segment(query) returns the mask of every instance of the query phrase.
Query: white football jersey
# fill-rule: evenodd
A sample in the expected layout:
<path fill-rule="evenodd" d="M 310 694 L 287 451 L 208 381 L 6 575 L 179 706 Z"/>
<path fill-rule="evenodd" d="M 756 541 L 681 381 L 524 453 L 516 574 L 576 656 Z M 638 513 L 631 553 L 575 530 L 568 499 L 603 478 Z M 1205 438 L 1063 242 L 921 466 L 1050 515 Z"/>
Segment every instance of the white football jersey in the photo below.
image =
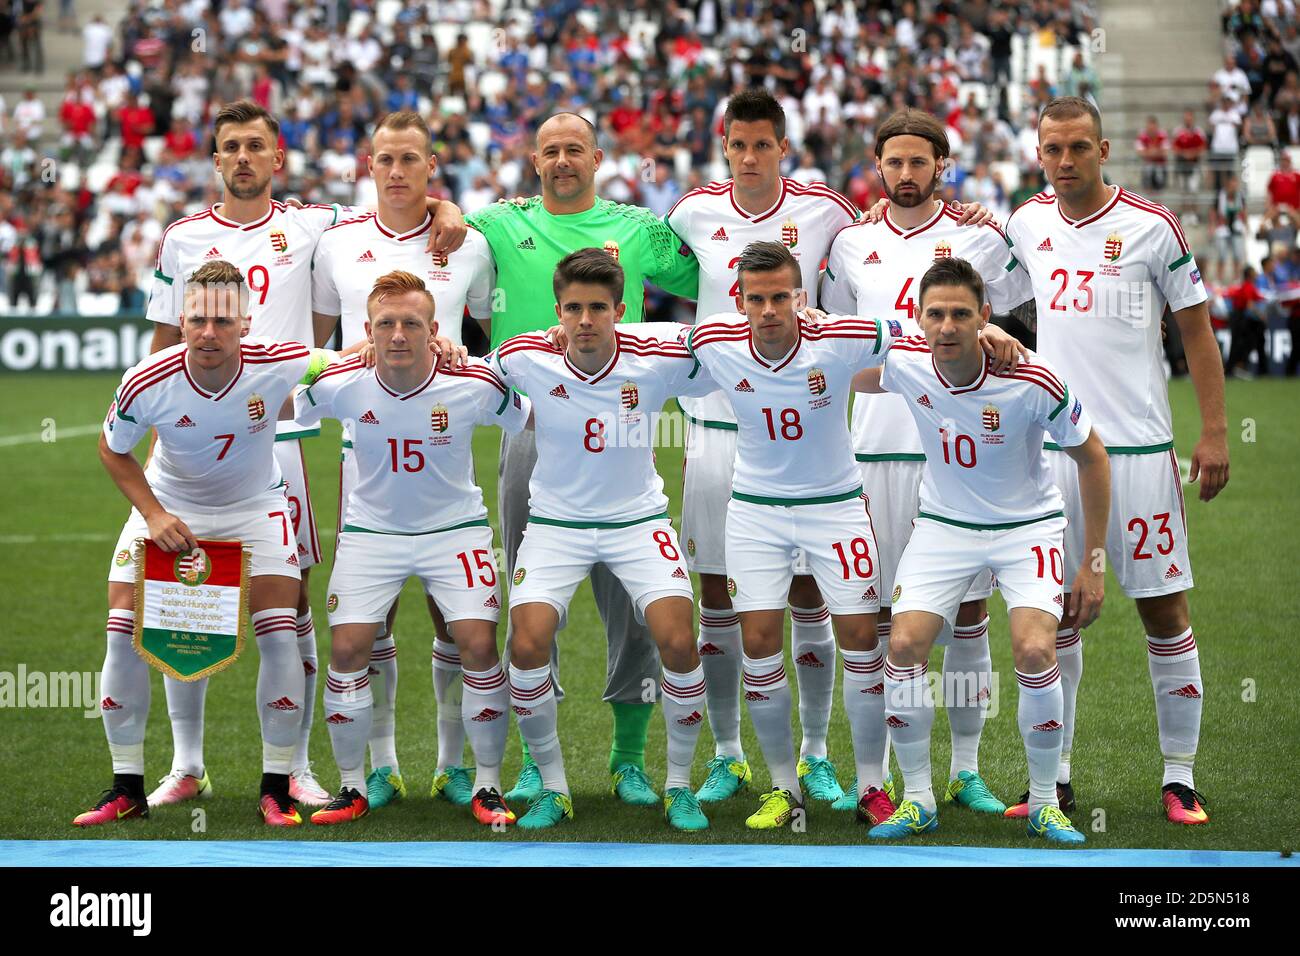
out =
<path fill-rule="evenodd" d="M 1172 441 L 1172 418 L 1165 379 L 1160 322 L 1166 303 L 1174 312 L 1207 301 L 1201 274 L 1176 217 L 1166 208 L 1115 186 L 1111 199 L 1095 214 L 1079 221 L 1067 220 L 1054 195 L 1038 194 L 1016 209 L 1005 227 L 1013 252 L 1032 280 L 1037 309 L 1037 349 L 1089 403 L 1095 427 L 1107 448 L 1134 450 L 1166 445 Z"/>
<path fill-rule="evenodd" d="M 491 366 L 507 384 L 527 393 L 533 401 L 538 459 L 530 480 L 530 519 L 589 526 L 642 520 L 667 513 L 662 480 L 655 469 L 653 453 L 657 416 L 668 397 L 705 394 L 716 387 L 682 343 L 661 342 L 616 332 L 616 349 L 606 367 L 591 376 L 581 371 L 541 334 L 512 336 L 487 358 Z"/>
<path fill-rule="evenodd" d="M 859 210 L 846 198 L 821 182 L 805 185 L 783 177 L 781 194 L 773 208 L 753 216 L 738 205 L 732 193 L 733 181 L 714 182 L 686 193 L 670 210 L 666 218 L 670 227 L 692 249 L 699 263 L 698 317 L 708 317 L 723 314 L 739 317 L 735 304 L 738 287 L 735 265 L 745 246 L 754 241 L 779 241 L 786 245 L 799 263 L 810 306 L 817 306 L 818 273 L 836 234 L 859 217 Z M 687 413 L 697 420 L 733 424 L 737 421 L 726 391 L 720 390 L 712 395 L 680 402 Z"/>
<path fill-rule="evenodd" d="M 316 248 L 312 277 L 312 311 L 339 316 L 343 349 L 365 340 L 366 302 L 377 278 L 395 270 L 405 270 L 421 277 L 435 301 L 435 318 L 439 325 L 438 334 L 458 344 L 462 344 L 462 317 L 467 304 L 473 318 L 490 319 L 493 281 L 493 261 L 488 243 L 481 233 L 469 229 L 463 246 L 449 255 L 434 256 L 425 249 L 433 219 L 428 215 L 418 228 L 404 234 L 396 234 L 381 223 L 375 212 L 341 222 L 327 229 Z"/>
<path fill-rule="evenodd" d="M 311 311 L 312 258 L 321 235 L 351 209 L 329 205 L 308 205 L 298 209 L 274 200 L 263 218 L 243 225 L 224 218 L 215 207 L 172 223 L 163 233 L 157 253 L 155 274 L 146 317 L 153 322 L 178 325 L 183 305 L 184 284 L 191 274 L 207 261 L 226 260 L 242 271 L 250 293 L 250 335 L 277 341 L 315 344 Z M 304 430 L 295 422 L 282 420 L 276 427 L 281 434 L 292 434 Z"/>
<path fill-rule="evenodd" d="M 1087 440 L 1092 426 L 1079 398 L 1072 394 L 1050 365 L 1037 356 L 1022 361 L 1014 372 L 993 375 L 987 357 L 980 377 L 970 385 L 955 387 L 943 380 L 924 338 L 917 336 L 894 343 L 881 376 L 881 386 L 901 398 L 916 423 L 927 462 L 920 490 L 920 512 L 949 522 L 984 528 L 1023 523 L 1062 513 L 1063 499 L 1050 474 L 1043 451 L 1044 432 L 1062 447 L 1075 447 Z"/>
<path fill-rule="evenodd" d="M 692 329 L 686 344 L 716 383 L 729 394 L 739 424 L 732 497 L 763 504 L 808 504 L 820 499 L 836 500 L 861 491 L 861 474 L 853 455 L 848 426 L 848 407 L 853 375 L 861 369 L 881 365 L 896 333 L 879 320 L 832 316 L 829 322 L 815 327 L 800 319 L 798 340 L 787 355 L 774 361 L 764 358 L 753 345 L 748 321 L 730 321 L 730 315 L 717 315 Z"/>
<path fill-rule="evenodd" d="M 122 455 L 129 452 L 155 427 L 159 438 L 144 473 L 156 495 L 205 507 L 236 504 L 283 483 L 273 451 L 276 415 L 296 384 L 306 376 L 313 354 L 305 345 L 244 338 L 241 342 L 241 365 L 231 383 L 216 394 L 204 390 L 191 378 L 187 366 L 187 346 L 183 343 L 156 352 L 125 373 L 105 421 L 104 431 L 109 447 Z"/>
<path fill-rule="evenodd" d="M 919 288 L 923 273 L 938 259 L 953 257 L 966 259 L 986 282 L 986 296 L 995 314 L 1004 313 L 1033 297 L 1032 288 L 998 228 L 992 224 L 976 227 L 958 226 L 958 215 L 949 207 L 940 203 L 934 215 L 917 227 L 906 231 L 891 221 L 887 212 L 879 223 L 859 222 L 839 233 L 832 244 L 820 292 L 821 307 L 830 312 L 897 320 L 907 335 L 920 335 Z M 857 394 L 854 399 L 851 427 L 858 461 L 922 459 L 921 441 L 901 399 L 891 395 Z"/>
<path fill-rule="evenodd" d="M 314 423 L 325 417 L 349 423 L 359 480 L 348 499 L 343 529 L 412 534 L 446 530 L 469 523 L 486 523 L 487 513 L 481 490 L 474 480 L 472 439 L 475 426 L 496 424 L 515 434 L 526 426 L 531 403 L 508 388 L 480 359 L 472 359 L 465 368 L 434 370 L 416 387 L 402 394 L 387 386 L 375 368 L 366 368 L 357 357 L 325 370 L 310 387 L 297 391 L 294 411 L 299 421 Z"/>

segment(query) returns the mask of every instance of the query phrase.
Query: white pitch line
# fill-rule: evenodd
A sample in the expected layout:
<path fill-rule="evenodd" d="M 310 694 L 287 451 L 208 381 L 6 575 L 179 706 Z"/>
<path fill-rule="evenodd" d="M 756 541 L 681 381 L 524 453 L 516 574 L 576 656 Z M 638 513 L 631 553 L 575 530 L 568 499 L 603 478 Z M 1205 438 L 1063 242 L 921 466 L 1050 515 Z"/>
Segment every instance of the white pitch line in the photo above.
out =
<path fill-rule="evenodd" d="M 102 424 L 93 424 L 65 427 L 54 426 L 54 435 L 55 441 L 65 438 L 71 438 L 84 437 L 99 433 L 102 428 Z M 46 431 L 23 434 L 0 436 L 0 447 L 8 447 L 39 443 L 51 443 L 46 440 Z"/>
<path fill-rule="evenodd" d="M 52 543 L 98 542 L 117 540 L 115 535 L 99 533 L 83 533 L 79 534 L 14 535 L 0 535 L 0 545 L 17 545 L 43 543 L 47 542 Z"/>

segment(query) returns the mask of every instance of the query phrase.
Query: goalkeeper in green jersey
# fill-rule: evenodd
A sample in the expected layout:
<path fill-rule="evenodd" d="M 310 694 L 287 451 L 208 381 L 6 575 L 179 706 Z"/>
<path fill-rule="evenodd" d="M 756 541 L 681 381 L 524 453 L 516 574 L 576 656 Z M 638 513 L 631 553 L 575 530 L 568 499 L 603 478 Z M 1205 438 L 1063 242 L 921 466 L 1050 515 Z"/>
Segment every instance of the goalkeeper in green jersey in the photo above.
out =
<path fill-rule="evenodd" d="M 643 321 L 645 279 L 672 294 L 694 299 L 698 290 L 698 265 L 693 253 L 662 220 L 646 209 L 596 198 L 595 174 L 603 158 L 594 127 L 580 115 L 565 112 L 551 117 L 539 127 L 532 160 L 542 183 L 542 195 L 524 200 L 502 201 L 470 216 L 467 223 L 487 237 L 495 265 L 490 337 L 494 349 L 511 336 L 544 331 L 555 323 L 555 304 L 551 289 L 556 266 L 563 257 L 583 247 L 603 248 L 621 264 L 626 276 L 624 321 Z M 603 697 L 614 709 L 614 735 L 609 764 L 614 792 L 627 803 L 658 806 L 659 800 L 644 772 L 645 737 L 654 705 L 645 701 L 645 688 L 659 685 L 658 651 L 645 626 L 638 622 L 622 582 L 601 565 L 590 575 L 595 598 L 608 638 L 607 681 Z M 536 460 L 533 430 L 502 436 L 498 489 L 500 529 L 506 555 L 507 577 L 513 578 L 515 560 L 528 516 L 529 482 Z M 541 792 L 541 776 L 527 752 L 518 783 L 506 798 L 531 800 Z M 561 699 L 557 656 L 552 658 L 557 694 Z"/>

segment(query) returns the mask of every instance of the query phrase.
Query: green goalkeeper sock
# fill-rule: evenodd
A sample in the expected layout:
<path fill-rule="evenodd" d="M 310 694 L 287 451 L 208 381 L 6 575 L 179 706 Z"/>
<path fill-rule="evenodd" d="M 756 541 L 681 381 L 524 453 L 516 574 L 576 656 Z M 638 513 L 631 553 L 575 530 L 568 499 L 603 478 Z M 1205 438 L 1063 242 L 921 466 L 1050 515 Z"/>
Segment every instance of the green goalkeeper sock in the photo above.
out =
<path fill-rule="evenodd" d="M 645 766 L 644 759 L 648 728 L 653 712 L 653 704 L 629 703 L 613 701 L 611 705 L 614 718 L 613 739 L 610 756 L 609 769 L 611 773 L 624 764 L 632 764 L 644 772 Z"/>

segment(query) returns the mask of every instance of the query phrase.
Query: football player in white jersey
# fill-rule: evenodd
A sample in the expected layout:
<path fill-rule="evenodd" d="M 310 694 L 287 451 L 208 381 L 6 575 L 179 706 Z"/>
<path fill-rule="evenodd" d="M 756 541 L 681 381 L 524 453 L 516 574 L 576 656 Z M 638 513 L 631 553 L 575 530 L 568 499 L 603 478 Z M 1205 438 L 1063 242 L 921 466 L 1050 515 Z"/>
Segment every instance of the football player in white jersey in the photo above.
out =
<path fill-rule="evenodd" d="M 1172 444 L 1172 419 L 1165 381 L 1160 324 L 1167 305 L 1179 327 L 1203 427 L 1191 457 L 1191 480 L 1200 480 L 1200 500 L 1210 502 L 1229 480 L 1222 360 L 1210 323 L 1206 292 L 1195 260 L 1177 219 L 1168 209 L 1104 181 L 1101 171 L 1110 151 L 1097 109 L 1082 98 L 1059 98 L 1044 108 L 1039 121 L 1039 160 L 1055 194 L 1041 193 L 1020 206 L 1007 221 L 1006 232 L 1014 253 L 1032 280 L 1037 306 L 1038 349 L 1089 402 L 1095 425 L 1112 459 L 1112 497 L 1106 549 L 1123 592 L 1134 599 L 1145 630 L 1164 771 L 1161 799 L 1168 820 L 1194 826 L 1210 819 L 1193 777 L 1204 689 L 1186 593 L 1192 586 L 1180 468 Z M 1075 567 L 1103 556 L 1086 551 L 1080 535 L 1078 483 L 1074 463 L 1049 444 L 1048 456 L 1070 520 L 1065 545 L 1067 580 Z M 1075 699 L 1082 670 L 1081 653 L 1061 658 L 1065 696 L 1065 746 L 1058 781 L 1068 793 Z M 1057 642 L 1079 642 L 1076 621 L 1066 616 Z"/>
<path fill-rule="evenodd" d="M 920 279 L 930 265 L 949 257 L 964 258 L 981 274 L 995 315 L 1032 298 L 1032 289 L 995 224 L 961 226 L 959 214 L 934 197 L 949 158 L 949 143 L 943 125 L 930 114 L 909 107 L 890 116 L 876 129 L 876 167 L 888 200 L 879 221 L 862 220 L 842 230 L 832 242 L 820 289 L 821 307 L 829 312 L 895 319 L 909 336 L 921 333 L 917 300 Z M 878 630 L 882 643 L 888 644 L 894 575 L 913 528 L 925 459 L 919 435 L 897 396 L 860 394 L 853 399 L 852 424 L 855 456 L 860 463 L 878 545 L 882 589 Z M 952 741 L 947 799 L 980 812 L 1002 815 L 1007 807 L 990 792 L 978 769 L 978 750 L 992 676 L 986 601 L 993 587 L 990 574 L 975 580 L 951 627 L 944 625 L 943 685 Z M 837 808 L 852 809 L 852 801 L 837 802 Z M 886 766 L 886 790 L 892 789 Z"/>
<path fill-rule="evenodd" d="M 403 111 L 388 114 L 375 127 L 368 167 L 377 189 L 377 211 L 328 227 L 317 245 L 312 270 L 312 311 L 319 344 L 340 328 L 343 355 L 366 346 L 367 303 L 378 277 L 398 268 L 421 277 L 435 301 L 439 333 L 459 347 L 462 343 L 461 320 L 467 305 L 475 319 L 490 319 L 494 264 L 485 238 L 478 231 L 468 231 L 464 244 L 453 253 L 430 253 L 425 242 L 434 223 L 424 200 L 437 163 L 427 125 L 417 112 Z M 466 736 L 461 718 L 462 673 L 456 644 L 450 639 L 435 600 L 427 599 L 435 627 L 432 662 L 438 725 L 438 759 L 432 792 L 458 805 L 469 805 L 474 794 L 470 768 L 462 767 Z M 370 668 L 376 683 L 369 746 L 372 769 L 365 782 L 369 809 L 377 809 L 406 793 L 395 745 L 395 707 L 398 661 L 391 627 L 396 611 L 395 602 L 371 650 Z M 339 499 L 339 528 L 358 478 L 349 424 L 344 430 Z"/>
<path fill-rule="evenodd" d="M 267 825 L 292 826 L 302 823 L 288 788 L 304 707 L 304 674 L 297 651 L 294 607 L 300 584 L 284 483 L 274 456 L 274 416 L 297 383 L 329 360 L 300 344 L 241 339 L 249 332 L 249 289 L 236 266 L 217 259 L 198 268 L 183 288 L 182 343 L 153 354 L 125 373 L 108 414 L 100 443 L 100 460 L 133 508 L 119 538 L 109 576 L 108 646 L 103 671 L 102 710 L 115 779 L 94 808 L 73 820 L 81 827 L 148 814 L 144 788 L 144 737 L 150 702 L 150 669 L 132 646 L 135 619 L 136 539 L 148 538 L 167 552 L 197 548 L 197 538 L 240 539 L 251 554 L 250 611 L 260 657 L 256 697 L 263 738 L 263 773 L 259 809 Z M 154 428 L 159 438 L 146 468 L 142 469 L 132 450 Z"/>
<path fill-rule="evenodd" d="M 437 330 L 435 302 L 424 275 L 397 269 L 377 279 L 370 294 L 365 334 L 374 347 L 375 367 L 358 357 L 329 369 L 295 399 L 298 420 L 313 422 L 327 416 L 351 424 L 358 481 L 349 498 L 329 587 L 332 646 L 325 696 L 326 718 L 343 784 L 335 800 L 311 816 L 315 824 L 350 822 L 368 813 L 364 761 L 373 707 L 369 671 L 372 644 L 406 578 L 417 574 L 447 621 L 464 669 L 464 730 L 475 756 L 471 813 L 479 823 L 509 825 L 516 819 L 501 797 L 500 767 L 508 726 L 508 691 L 495 644 L 500 595 L 487 510 L 473 476 L 472 437 L 477 424 L 497 424 L 516 433 L 526 425 L 532 405 L 510 390 L 478 359 L 463 368 L 438 370 L 429 345 Z M 385 147 L 381 139 L 375 151 L 382 158 Z"/>
<path fill-rule="evenodd" d="M 667 511 L 662 480 L 655 470 L 653 450 L 657 414 L 669 396 L 706 393 L 715 387 L 682 344 L 640 338 L 614 330 L 624 312 L 622 267 L 602 249 L 588 248 L 566 255 L 555 268 L 556 315 L 567 336 L 566 348 L 556 348 L 541 334 L 514 335 L 489 356 L 490 367 L 509 385 L 529 394 L 533 402 L 538 455 L 530 481 L 530 515 L 516 561 L 510 596 L 512 627 L 509 650 L 510 697 L 520 730 L 542 779 L 542 789 L 518 824 L 525 829 L 549 828 L 574 815 L 556 726 L 556 702 L 550 650 L 574 592 L 595 564 L 602 563 L 619 578 L 659 649 L 662 666 L 662 703 L 667 731 L 667 776 L 662 803 L 669 825 L 682 830 L 703 830 L 709 825 L 690 786 L 690 771 L 705 707 L 705 684 L 691 624 L 693 591 Z"/>
<path fill-rule="evenodd" d="M 823 183 L 803 184 L 780 176 L 780 165 L 789 150 L 784 109 L 770 93 L 758 87 L 732 96 L 723 115 L 723 149 L 733 178 L 689 191 L 673 206 L 665 219 L 695 253 L 700 269 L 698 316 L 706 317 L 734 310 L 737 293 L 736 261 L 750 241 L 780 241 L 790 249 L 801 269 L 800 284 L 814 300 L 819 270 L 836 233 L 856 219 L 859 212 L 850 201 Z M 682 536 L 686 544 L 688 568 L 700 574 L 699 647 L 709 689 L 708 713 L 716 747 L 707 778 L 697 794 L 701 802 L 717 802 L 731 797 L 753 778 L 740 741 L 740 692 L 742 661 L 740 623 L 727 592 L 724 532 L 736 448 L 736 419 L 727 392 L 720 390 L 710 395 L 680 401 L 689 419 L 683 493 Z M 789 596 L 792 625 L 792 652 L 798 682 L 801 731 L 799 780 L 810 797 L 831 802 L 845 796 L 826 748 L 835 679 L 835 644 L 828 611 L 812 577 L 803 569 L 793 580 Z"/>
<path fill-rule="evenodd" d="M 251 296 L 252 334 L 279 341 L 316 342 L 311 315 L 311 261 L 316 244 L 325 229 L 352 212 L 332 206 L 293 206 L 271 199 L 272 178 L 284 163 L 284 151 L 278 148 L 279 124 L 271 114 L 254 102 L 240 101 L 223 106 L 214 119 L 214 168 L 224 182 L 223 202 L 171 224 L 161 237 L 147 315 L 154 324 L 153 352 L 180 342 L 178 278 L 215 259 L 231 261 L 244 272 Z M 302 577 L 296 615 L 298 646 L 307 683 L 306 710 L 291 786 L 296 798 L 309 805 L 321 805 L 330 799 L 310 773 L 308 749 L 315 697 L 316 645 L 307 587 L 308 569 L 320 559 L 320 549 L 299 438 L 319 433 L 284 420 L 278 422 L 276 455 L 286 481 Z M 169 678 L 165 680 L 174 746 L 172 770 L 149 796 L 153 805 L 173 803 L 212 793 L 203 755 L 203 712 L 207 681 L 185 683 Z M 437 205 L 439 242 L 458 243 L 464 235 L 464 223 L 453 203 Z"/>
<path fill-rule="evenodd" d="M 1063 610 L 1063 499 L 1051 480 L 1042 448 L 1045 431 L 1078 465 L 1085 543 L 1103 545 L 1109 500 L 1108 458 L 1078 398 L 1046 363 L 1035 357 L 1007 373 L 995 373 L 978 342 L 991 314 L 979 273 L 965 259 L 947 258 L 933 264 L 916 289 L 924 335 L 896 341 L 883 368 L 864 371 L 854 383 L 859 388 L 898 394 L 915 420 L 926 459 L 916 526 L 897 569 L 893 593 L 893 626 L 885 672 L 885 707 L 905 790 L 895 814 L 869 831 L 873 839 L 906 839 L 939 826 L 930 765 L 930 738 L 935 709 L 926 676 L 929 652 L 945 621 L 951 622 L 975 577 L 993 571 L 1009 610 L 1011 641 L 1019 690 L 1017 716 L 1030 768 L 1028 834 L 1064 844 L 1085 842 L 1059 808 L 1055 784 L 1062 742 L 1063 704 L 1054 638 Z M 1103 597 L 1104 573 L 1088 561 L 1079 567 L 1071 588 L 1071 609 L 1082 627 L 1096 619 Z"/>
<path fill-rule="evenodd" d="M 746 322 L 728 322 L 725 313 L 693 327 L 688 346 L 716 382 L 727 385 L 738 420 L 737 459 L 726 528 L 728 590 L 742 623 L 745 699 L 772 778 L 772 789 L 761 797 L 759 808 L 746 822 L 754 830 L 786 825 L 803 803 L 790 726 L 791 695 L 783 663 L 783 601 L 796 565 L 802 561 L 811 569 L 833 617 L 844 665 L 844 700 L 851 727 L 859 782 L 858 815 L 874 825 L 891 816 L 895 808 L 882 787 L 885 729 L 879 672 L 884 664 L 875 626 L 880 587 L 874 535 L 847 429 L 848 401 L 854 372 L 880 363 L 902 326 L 896 321 L 848 318 L 818 327 L 800 318 L 804 303 L 799 265 L 784 244 L 756 241 L 745 248 L 736 265 L 740 281 L 736 306 L 745 312 Z"/>

